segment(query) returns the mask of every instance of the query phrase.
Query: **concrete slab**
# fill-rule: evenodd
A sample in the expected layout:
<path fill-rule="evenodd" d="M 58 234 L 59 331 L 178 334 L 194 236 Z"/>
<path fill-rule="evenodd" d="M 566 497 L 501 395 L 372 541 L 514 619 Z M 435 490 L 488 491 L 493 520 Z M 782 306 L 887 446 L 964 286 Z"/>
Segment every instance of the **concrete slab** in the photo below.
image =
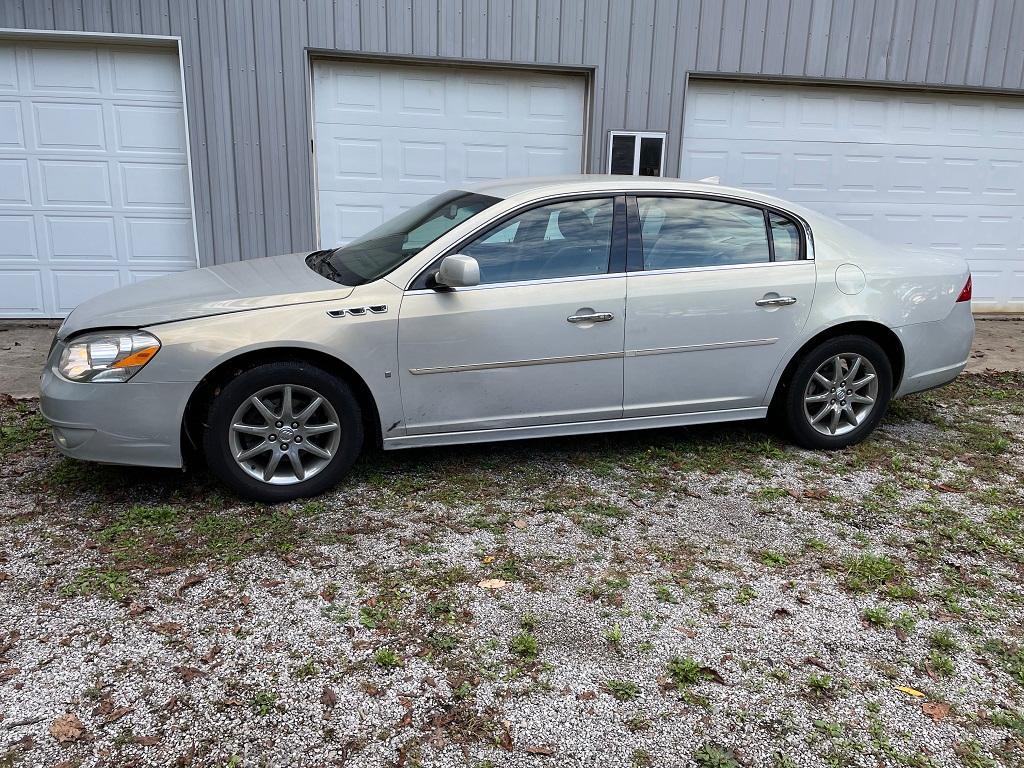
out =
<path fill-rule="evenodd" d="M 30 321 L 6 320 L 0 322 L 0 393 L 8 394 L 16 398 L 38 397 L 38 387 L 39 377 L 54 335 L 61 321 Z"/>
<path fill-rule="evenodd" d="M 0 322 L 0 392 L 19 398 L 37 397 L 38 379 L 54 334 L 60 321 L 24 321 L 8 320 Z M 975 347 L 968 366 L 968 371 L 999 370 L 1024 371 L 1024 316 L 993 315 L 995 316 L 977 316 Z"/>

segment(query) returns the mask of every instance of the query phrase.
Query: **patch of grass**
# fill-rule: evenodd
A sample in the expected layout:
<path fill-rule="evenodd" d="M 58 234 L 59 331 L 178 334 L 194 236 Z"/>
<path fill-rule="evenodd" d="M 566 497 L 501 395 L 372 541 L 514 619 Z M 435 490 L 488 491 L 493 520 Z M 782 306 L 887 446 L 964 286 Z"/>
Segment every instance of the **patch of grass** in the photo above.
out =
<path fill-rule="evenodd" d="M 981 743 L 974 739 L 970 739 L 955 746 L 954 751 L 965 768 L 998 768 L 998 764 L 986 754 Z"/>
<path fill-rule="evenodd" d="M 766 550 L 760 554 L 759 561 L 763 564 L 770 567 L 782 567 L 788 564 L 789 561 L 786 555 L 780 552 Z"/>
<path fill-rule="evenodd" d="M 265 690 L 254 692 L 254 694 L 250 702 L 251 709 L 259 716 L 268 716 L 276 707 L 278 696 L 276 692 Z"/>
<path fill-rule="evenodd" d="M 875 606 L 865 609 L 862 617 L 865 622 L 875 627 L 882 628 L 890 628 L 893 624 L 893 620 L 888 611 L 884 606 Z"/>
<path fill-rule="evenodd" d="M 613 679 L 608 679 L 602 684 L 602 688 L 610 695 L 617 700 L 625 702 L 632 701 L 639 697 L 640 691 L 639 686 L 635 683 L 628 681 Z"/>
<path fill-rule="evenodd" d="M 44 439 L 49 429 L 47 424 L 35 407 L 25 403 L 15 401 L 14 408 L 9 411 L 0 411 L 0 458 L 22 452 Z"/>
<path fill-rule="evenodd" d="M 670 588 L 664 584 L 660 584 L 655 587 L 655 597 L 660 602 L 671 604 L 678 603 Z"/>
<path fill-rule="evenodd" d="M 936 674 L 942 676 L 948 676 L 952 675 L 954 671 L 954 667 L 952 659 L 941 651 L 933 648 L 929 653 L 926 662 L 927 667 Z"/>
<path fill-rule="evenodd" d="M 870 553 L 864 553 L 844 559 L 843 568 L 845 572 L 844 583 L 847 588 L 855 592 L 866 592 L 902 581 L 905 575 L 903 567 L 885 555 Z"/>
<path fill-rule="evenodd" d="M 381 648 L 376 651 L 373 658 L 375 664 L 380 668 L 390 670 L 403 666 L 403 660 L 396 652 L 389 648 Z"/>
<path fill-rule="evenodd" d="M 831 676 L 826 674 L 817 674 L 815 673 L 808 676 L 806 685 L 808 693 L 815 698 L 824 698 L 828 696 L 833 692 L 834 688 L 833 680 Z"/>
<path fill-rule="evenodd" d="M 713 679 L 714 675 L 708 668 L 692 658 L 675 656 L 667 662 L 667 671 L 670 678 L 678 690 L 682 690 L 706 680 Z"/>
<path fill-rule="evenodd" d="M 959 645 L 949 630 L 939 630 L 929 635 L 929 644 L 932 649 L 949 654 L 960 650 Z"/>
<path fill-rule="evenodd" d="M 132 590 L 132 585 L 127 575 L 124 571 L 112 568 L 108 569 L 87 568 L 78 572 L 69 584 L 64 587 L 62 592 L 67 595 L 89 596 L 94 595 L 112 598 L 119 601 L 125 598 Z"/>
<path fill-rule="evenodd" d="M 292 670 L 292 677 L 301 680 L 309 679 L 318 675 L 320 671 L 318 666 L 312 657 L 307 657 L 304 661 Z"/>
<path fill-rule="evenodd" d="M 510 644 L 510 649 L 513 654 L 525 660 L 532 661 L 537 657 L 539 649 L 536 637 L 530 633 L 525 631 L 514 637 Z"/>
<path fill-rule="evenodd" d="M 623 632 L 621 627 L 617 622 L 606 630 L 605 635 L 606 641 L 614 648 L 619 648 L 623 639 Z"/>
<path fill-rule="evenodd" d="M 736 591 L 735 602 L 741 605 L 746 605 L 752 602 L 757 597 L 757 593 L 751 585 L 743 585 Z"/>
<path fill-rule="evenodd" d="M 724 749 L 712 744 L 704 744 L 695 751 L 693 755 L 693 760 L 699 768 L 740 768 L 740 764 L 733 752 Z"/>

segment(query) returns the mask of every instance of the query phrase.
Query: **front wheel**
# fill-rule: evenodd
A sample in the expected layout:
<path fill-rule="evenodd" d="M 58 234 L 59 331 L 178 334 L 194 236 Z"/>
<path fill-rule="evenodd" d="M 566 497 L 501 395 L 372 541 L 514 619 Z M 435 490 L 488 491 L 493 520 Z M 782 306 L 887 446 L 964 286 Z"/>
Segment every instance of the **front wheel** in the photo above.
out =
<path fill-rule="evenodd" d="M 242 496 L 264 502 L 280 502 L 321 493 L 340 481 L 357 457 L 363 442 L 362 420 L 358 404 L 349 387 L 342 381 L 322 370 L 306 363 L 279 362 L 260 365 L 245 371 L 225 385 L 210 405 L 203 441 L 207 462 L 212 472 L 226 485 Z"/>
<path fill-rule="evenodd" d="M 887 355 L 877 343 L 865 337 L 850 335 L 827 340 L 807 353 L 798 364 L 789 383 L 785 403 L 786 422 L 796 442 L 804 447 L 820 449 L 837 449 L 858 443 L 874 430 L 884 414 L 892 395 L 892 369 Z"/>

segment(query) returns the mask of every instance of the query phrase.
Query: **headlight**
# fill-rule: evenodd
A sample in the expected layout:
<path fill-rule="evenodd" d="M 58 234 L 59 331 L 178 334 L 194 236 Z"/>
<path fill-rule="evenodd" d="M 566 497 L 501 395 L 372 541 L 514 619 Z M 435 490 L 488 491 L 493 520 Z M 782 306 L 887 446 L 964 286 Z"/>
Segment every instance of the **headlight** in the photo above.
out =
<path fill-rule="evenodd" d="M 84 334 L 73 339 L 63 349 L 58 367 L 59 373 L 66 378 L 75 381 L 106 382 L 123 382 L 128 380 L 156 355 L 160 348 L 160 342 L 154 335 L 140 331 L 109 331 Z"/>

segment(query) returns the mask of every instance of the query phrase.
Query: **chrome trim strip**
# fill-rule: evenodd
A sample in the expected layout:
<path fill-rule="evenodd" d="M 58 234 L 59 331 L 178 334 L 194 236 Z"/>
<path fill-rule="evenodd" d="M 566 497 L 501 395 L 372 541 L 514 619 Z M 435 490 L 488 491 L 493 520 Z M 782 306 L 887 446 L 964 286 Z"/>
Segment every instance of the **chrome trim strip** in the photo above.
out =
<path fill-rule="evenodd" d="M 733 341 L 625 351 L 530 359 L 425 368 L 408 368 L 410 375 L 422 375 L 463 372 L 577 362 L 635 357 L 698 351 L 766 345 L 777 343 L 778 338 Z"/>
<path fill-rule="evenodd" d="M 607 432 L 764 418 L 769 410 L 765 406 L 741 408 L 678 414 L 632 417 L 501 428 L 446 432 L 439 432 L 387 438 L 383 438 L 383 449 L 388 450 L 436 445 L 443 445 L 525 439 L 561 435 L 584 434 Z"/>
<path fill-rule="evenodd" d="M 531 366 L 608 359 L 618 359 L 624 356 L 624 352 L 608 352 L 591 354 L 507 361 L 449 366 L 430 368 L 410 368 L 409 373 L 413 375 L 424 375 L 442 373 L 451 373 Z"/>
<path fill-rule="evenodd" d="M 599 280 L 616 279 L 626 279 L 627 273 L 623 272 L 616 272 L 614 273 L 602 273 L 594 275 L 586 275 L 516 281 L 509 281 L 497 283 L 489 283 L 472 286 L 449 288 L 444 293 L 487 290 L 510 287 L 517 287 Z M 437 294 L 437 290 L 430 288 L 424 289 L 406 289 L 405 295 Z"/>
<path fill-rule="evenodd" d="M 633 350 L 625 353 L 626 357 L 633 357 L 699 351 L 769 345 L 776 343 L 778 338 L 769 338 L 688 345 L 670 347 Z"/>

